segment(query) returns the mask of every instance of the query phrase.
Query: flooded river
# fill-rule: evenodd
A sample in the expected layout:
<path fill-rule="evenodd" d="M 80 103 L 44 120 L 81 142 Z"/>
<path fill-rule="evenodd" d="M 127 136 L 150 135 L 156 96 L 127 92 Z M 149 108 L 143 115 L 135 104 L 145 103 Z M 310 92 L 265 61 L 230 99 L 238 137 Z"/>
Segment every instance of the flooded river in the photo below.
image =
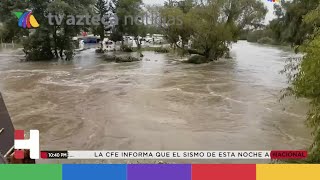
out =
<path fill-rule="evenodd" d="M 280 90 L 287 86 L 286 79 L 278 72 L 283 69 L 285 59 L 292 56 L 292 52 L 286 52 L 275 47 L 263 46 L 244 42 L 240 42 L 232 46 L 232 53 L 233 59 L 207 64 L 198 65 L 184 64 L 174 60 L 170 55 L 145 52 L 144 60 L 140 62 L 120 64 L 104 62 L 92 49 L 81 52 L 72 62 L 20 62 L 20 57 L 16 57 L 4 52 L 0 52 L 0 89 L 3 94 L 10 114 L 17 129 L 39 129 L 41 136 L 41 149 L 52 150 L 260 150 L 283 149 L 304 149 L 310 145 L 310 131 L 305 127 L 304 122 L 307 107 L 305 102 L 288 99 L 279 103 Z"/>

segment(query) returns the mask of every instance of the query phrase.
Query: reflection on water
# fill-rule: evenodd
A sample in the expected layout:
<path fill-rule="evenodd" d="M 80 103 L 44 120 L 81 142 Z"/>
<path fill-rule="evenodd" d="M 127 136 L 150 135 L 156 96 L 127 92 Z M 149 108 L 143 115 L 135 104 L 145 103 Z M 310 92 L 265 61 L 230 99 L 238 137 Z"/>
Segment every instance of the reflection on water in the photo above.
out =
<path fill-rule="evenodd" d="M 289 99 L 283 102 L 279 103 L 280 90 L 287 86 L 285 78 L 278 73 L 283 67 L 285 58 L 291 56 L 291 52 L 285 52 L 272 47 L 262 46 L 245 42 L 241 42 L 233 45 L 232 53 L 234 60 L 224 60 L 210 64 L 194 65 L 180 63 L 176 61 L 169 55 L 145 52 L 145 58 L 140 62 L 120 64 L 103 62 L 93 49 L 81 52 L 73 62 L 20 62 L 18 57 L 0 55 L 0 89 L 4 96 L 16 129 L 39 129 L 41 133 L 41 148 L 53 150 L 69 149 L 92 150 L 260 150 L 283 149 L 302 149 L 310 144 L 309 132 L 303 124 L 306 110 L 305 102 L 299 102 Z"/>

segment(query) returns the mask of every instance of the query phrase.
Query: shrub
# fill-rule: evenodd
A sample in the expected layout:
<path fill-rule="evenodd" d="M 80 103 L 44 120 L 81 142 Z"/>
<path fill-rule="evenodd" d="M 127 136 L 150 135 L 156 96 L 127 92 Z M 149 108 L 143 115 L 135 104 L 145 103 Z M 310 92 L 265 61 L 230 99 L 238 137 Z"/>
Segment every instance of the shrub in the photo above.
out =
<path fill-rule="evenodd" d="M 264 37 L 260 39 L 257 41 L 257 42 L 261 44 L 274 44 L 275 43 L 273 39 L 268 37 Z"/>
<path fill-rule="evenodd" d="M 158 53 L 169 53 L 170 50 L 167 48 L 162 47 L 158 47 L 157 49 L 156 47 L 154 51 Z"/>
<path fill-rule="evenodd" d="M 72 60 L 75 54 L 73 50 L 66 50 L 64 53 L 66 57 L 65 56 L 65 60 Z"/>
<path fill-rule="evenodd" d="M 117 63 L 128 62 L 133 62 L 141 60 L 140 59 L 135 57 L 129 56 L 127 57 L 116 57 L 116 61 Z"/>
<path fill-rule="evenodd" d="M 116 56 L 114 55 L 104 55 L 104 60 L 107 61 L 113 61 L 111 62 L 116 61 Z"/>
<path fill-rule="evenodd" d="M 258 31 L 249 32 L 247 37 L 247 41 L 250 42 L 256 42 L 261 38 L 263 37 L 263 31 L 261 30 L 256 30 Z"/>
<path fill-rule="evenodd" d="M 104 50 L 100 48 L 99 48 L 95 50 L 95 52 L 100 54 L 105 52 L 104 51 Z"/>
<path fill-rule="evenodd" d="M 121 51 L 126 52 L 133 52 L 133 49 L 130 47 L 126 45 L 122 45 L 121 47 Z"/>
<path fill-rule="evenodd" d="M 131 62 L 140 61 L 140 59 L 132 56 L 126 56 L 120 57 L 122 56 L 109 55 L 105 55 L 104 58 L 106 61 L 113 62 L 122 63 L 127 62 Z"/>
<path fill-rule="evenodd" d="M 54 57 L 51 47 L 49 38 L 42 41 L 38 36 L 33 35 L 31 38 L 28 38 L 24 40 L 23 45 L 24 49 L 23 50 L 26 56 L 26 61 L 35 61 L 48 60 L 52 60 Z"/>
<path fill-rule="evenodd" d="M 210 62 L 210 60 L 204 56 L 200 55 L 192 55 L 187 61 L 187 63 L 198 64 L 206 63 Z"/>
<path fill-rule="evenodd" d="M 188 53 L 192 55 L 192 54 L 196 54 L 203 55 L 203 53 L 201 53 L 198 51 L 194 49 L 188 49 L 188 51 L 187 49 Z"/>
<path fill-rule="evenodd" d="M 33 61 L 50 60 L 54 58 L 53 52 L 52 54 L 51 49 L 47 49 L 31 48 L 33 49 L 25 50 L 24 48 L 24 50 L 26 57 L 26 61 Z"/>

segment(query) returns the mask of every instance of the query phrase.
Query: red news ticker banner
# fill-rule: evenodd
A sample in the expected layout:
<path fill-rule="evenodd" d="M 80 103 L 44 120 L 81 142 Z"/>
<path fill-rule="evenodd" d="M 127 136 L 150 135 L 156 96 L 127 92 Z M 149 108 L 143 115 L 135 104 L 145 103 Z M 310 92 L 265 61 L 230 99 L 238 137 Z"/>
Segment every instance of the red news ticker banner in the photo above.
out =
<path fill-rule="evenodd" d="M 277 160 L 292 159 L 306 159 L 308 155 L 308 152 L 306 151 L 300 150 L 302 151 L 292 151 L 285 150 L 281 151 L 271 151 L 271 159 Z"/>

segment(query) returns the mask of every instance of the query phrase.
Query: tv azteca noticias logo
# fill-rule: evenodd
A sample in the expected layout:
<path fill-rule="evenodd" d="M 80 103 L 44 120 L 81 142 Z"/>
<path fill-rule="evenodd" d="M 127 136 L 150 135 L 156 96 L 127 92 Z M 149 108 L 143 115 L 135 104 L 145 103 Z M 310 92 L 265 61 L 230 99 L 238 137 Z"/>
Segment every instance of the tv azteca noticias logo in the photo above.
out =
<path fill-rule="evenodd" d="M 30 137 L 29 139 L 25 139 L 25 131 L 23 130 L 15 130 L 14 139 L 14 149 L 15 149 L 14 153 L 14 157 L 17 159 L 24 159 L 24 151 L 22 150 L 30 150 L 30 158 L 33 159 L 39 159 L 40 157 L 39 137 L 39 131 L 37 130 L 30 130 Z"/>
<path fill-rule="evenodd" d="M 18 22 L 18 26 L 23 28 L 25 29 L 38 28 L 40 26 L 36 19 L 32 14 L 32 11 L 28 11 L 23 13 L 21 12 L 13 12 L 18 19 L 19 19 Z"/>

